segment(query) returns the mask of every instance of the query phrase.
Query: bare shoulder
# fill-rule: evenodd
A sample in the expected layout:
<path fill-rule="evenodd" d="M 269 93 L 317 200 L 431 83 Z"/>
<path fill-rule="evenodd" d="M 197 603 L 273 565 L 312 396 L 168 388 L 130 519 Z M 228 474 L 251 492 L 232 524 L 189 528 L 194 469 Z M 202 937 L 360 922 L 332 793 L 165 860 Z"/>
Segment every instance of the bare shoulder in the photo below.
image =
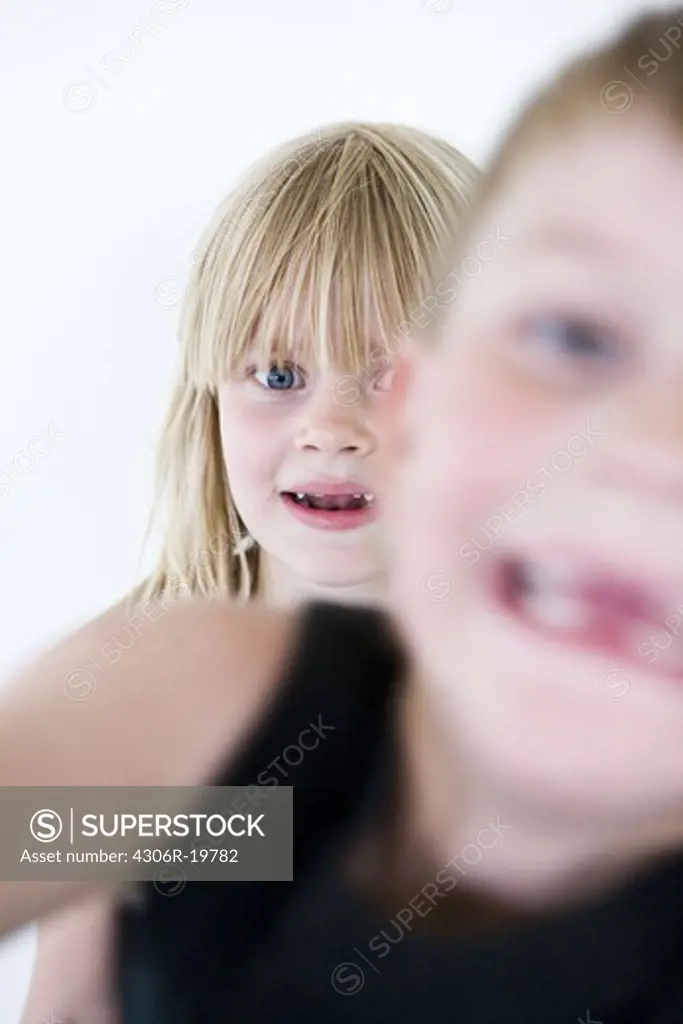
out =
<path fill-rule="evenodd" d="M 153 617 L 120 602 L 26 666 L 13 685 L 0 690 L 0 733 L 7 744 L 0 759 L 0 781 L 6 785 L 60 784 L 65 785 L 195 785 L 209 779 L 268 703 L 278 687 L 297 632 L 298 615 L 220 601 L 184 598 L 167 604 Z"/>

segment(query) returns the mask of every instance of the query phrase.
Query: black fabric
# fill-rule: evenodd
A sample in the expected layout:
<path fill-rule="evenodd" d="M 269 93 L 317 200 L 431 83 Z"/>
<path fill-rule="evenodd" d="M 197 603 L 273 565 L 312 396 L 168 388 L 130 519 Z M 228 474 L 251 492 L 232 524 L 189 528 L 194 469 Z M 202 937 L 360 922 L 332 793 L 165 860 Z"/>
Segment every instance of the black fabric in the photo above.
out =
<path fill-rule="evenodd" d="M 247 786 L 259 783 L 259 776 L 279 777 L 276 769 L 266 770 L 311 722 L 323 727 L 325 740 L 285 777 L 279 776 L 281 784 L 295 786 L 294 813 L 294 883 L 230 883 L 188 882 L 177 896 L 164 895 L 163 887 L 145 886 L 143 907 L 124 907 L 120 920 L 120 958 L 119 973 L 124 1024 L 192 1024 L 213 1020 L 219 994 L 232 987 L 226 972 L 236 973 L 269 929 L 271 921 L 295 897 L 305 883 L 309 866 L 353 815 L 381 754 L 382 737 L 386 734 L 385 709 L 400 672 L 401 658 L 385 620 L 376 612 L 313 603 L 301 612 L 300 641 L 278 696 L 256 736 L 251 736 L 217 785 Z"/>
<path fill-rule="evenodd" d="M 124 1024 L 297 1024 L 337 1022 L 503 1024 L 683 1024 L 683 857 L 664 860 L 592 906 L 538 923 L 512 935 L 474 941 L 437 939 L 411 930 L 398 920 L 380 920 L 346 889 L 337 866 L 350 836 L 365 816 L 383 806 L 397 766 L 389 710 L 403 664 L 385 620 L 376 612 L 314 604 L 302 613 L 299 649 L 270 713 L 218 784 L 248 786 L 293 742 L 306 724 L 323 720 L 326 739 L 281 781 L 295 787 L 295 881 L 291 883 L 188 883 L 181 894 L 168 898 L 149 885 L 144 906 L 124 909 L 120 921 L 119 970 Z"/>

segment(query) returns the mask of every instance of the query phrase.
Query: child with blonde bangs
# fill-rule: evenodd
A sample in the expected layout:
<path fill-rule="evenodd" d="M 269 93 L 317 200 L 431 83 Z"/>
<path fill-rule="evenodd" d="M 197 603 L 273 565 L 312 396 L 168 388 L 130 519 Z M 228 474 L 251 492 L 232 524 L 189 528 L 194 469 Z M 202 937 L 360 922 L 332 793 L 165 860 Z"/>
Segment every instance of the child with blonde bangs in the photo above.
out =
<path fill-rule="evenodd" d="M 178 597 L 190 595 L 287 606 L 314 597 L 343 602 L 381 602 L 386 578 L 381 511 L 376 501 L 380 417 L 391 385 L 393 360 L 411 338 L 420 341 L 429 315 L 420 305 L 429 292 L 430 273 L 441 247 L 463 218 L 479 173 L 470 161 L 445 141 L 407 126 L 348 122 L 323 128 L 281 146 L 259 162 L 217 211 L 197 248 L 181 318 L 179 367 L 159 446 L 156 493 L 150 532 L 160 549 L 153 571 L 125 603 L 125 616 L 99 647 L 114 672 Z M 54 1007 L 71 1021 L 90 1023 L 101 1009 L 92 1003 L 105 971 L 101 951 L 111 927 L 111 914 L 99 904 L 50 923 L 39 935 L 37 960 L 23 1020 L 27 1024 Z"/>
<path fill-rule="evenodd" d="M 137 597 L 143 601 L 183 593 L 287 603 L 315 595 L 342 600 L 376 600 L 381 594 L 384 575 L 376 494 L 377 417 L 391 382 L 391 362 L 410 337 L 424 334 L 423 302 L 438 248 L 464 215 L 477 177 L 475 167 L 452 146 L 425 133 L 404 126 L 355 123 L 328 127 L 285 145 L 261 162 L 219 209 L 199 248 L 182 318 L 180 366 L 160 445 L 154 521 L 162 545 L 157 565 Z"/>

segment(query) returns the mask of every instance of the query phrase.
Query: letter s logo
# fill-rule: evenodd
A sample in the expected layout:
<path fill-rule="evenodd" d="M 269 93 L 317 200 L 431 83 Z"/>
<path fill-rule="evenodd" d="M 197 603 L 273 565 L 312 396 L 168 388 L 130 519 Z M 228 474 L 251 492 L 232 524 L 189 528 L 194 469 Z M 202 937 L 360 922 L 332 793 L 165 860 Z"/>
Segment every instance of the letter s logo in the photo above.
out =
<path fill-rule="evenodd" d="M 36 840 L 42 842 L 52 842 L 61 834 L 63 826 L 60 816 L 55 812 L 49 809 L 44 809 L 35 813 L 32 817 L 30 823 L 30 829 L 31 833 Z"/>

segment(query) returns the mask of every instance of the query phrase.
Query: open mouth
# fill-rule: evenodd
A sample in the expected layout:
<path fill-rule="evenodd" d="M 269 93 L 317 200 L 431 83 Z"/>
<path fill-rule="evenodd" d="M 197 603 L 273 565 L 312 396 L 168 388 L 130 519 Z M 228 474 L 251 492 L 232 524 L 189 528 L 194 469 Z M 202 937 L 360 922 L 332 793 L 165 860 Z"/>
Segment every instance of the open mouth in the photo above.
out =
<path fill-rule="evenodd" d="M 374 492 L 370 491 L 367 486 L 357 481 L 337 481 L 320 479 L 302 482 L 292 488 L 281 492 L 280 497 L 285 507 L 295 519 L 305 525 L 319 530 L 336 531 L 345 531 L 357 529 L 368 524 L 376 518 L 377 512 Z"/>
<path fill-rule="evenodd" d="M 284 491 L 283 495 L 300 507 L 331 512 L 368 509 L 373 507 L 375 499 L 373 493 L 360 493 L 338 494 L 292 492 Z"/>
<path fill-rule="evenodd" d="M 627 660 L 645 671 L 650 665 L 655 672 L 683 677 L 683 641 L 679 631 L 667 627 L 681 622 L 681 616 L 672 614 L 683 599 L 683 587 L 665 589 L 646 580 L 629 577 L 614 567 L 585 562 L 563 554 L 551 552 L 535 554 L 506 554 L 498 561 L 495 568 L 494 583 L 497 598 L 506 610 L 535 630 L 548 637 Z"/>

